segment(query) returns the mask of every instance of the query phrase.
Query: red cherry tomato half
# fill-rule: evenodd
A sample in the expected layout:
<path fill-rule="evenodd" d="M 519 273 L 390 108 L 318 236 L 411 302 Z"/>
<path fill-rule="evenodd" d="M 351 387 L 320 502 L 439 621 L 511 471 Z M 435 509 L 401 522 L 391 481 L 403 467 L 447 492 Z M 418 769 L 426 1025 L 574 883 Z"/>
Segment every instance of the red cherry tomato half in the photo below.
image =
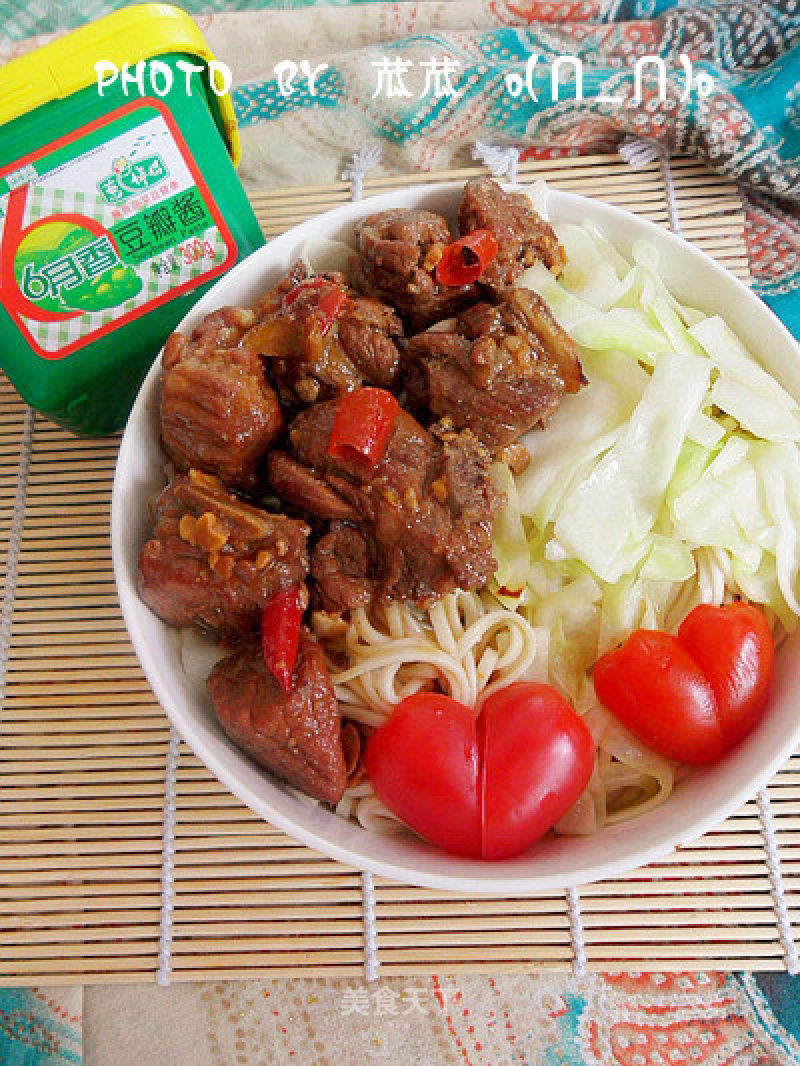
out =
<path fill-rule="evenodd" d="M 594 667 L 594 684 L 598 699 L 633 733 L 654 750 L 669 758 L 695 764 L 715 762 L 725 750 L 712 686 L 697 664 L 675 636 L 659 631 L 637 630 L 617 649 L 601 657 Z"/>
<path fill-rule="evenodd" d="M 420 693 L 399 703 L 389 720 L 370 737 L 366 753 L 366 769 L 377 796 L 399 817 L 425 839 L 454 854 L 491 859 L 506 858 L 518 853 L 544 834 L 575 802 L 591 776 L 596 752 L 588 729 L 566 702 L 548 685 L 517 682 L 488 697 L 478 717 L 463 704 L 438 694 Z"/>
<path fill-rule="evenodd" d="M 456 854 L 478 858 L 481 854 L 481 806 L 479 796 L 479 764 L 475 715 L 468 707 L 446 696 L 432 693 L 419 693 L 400 702 L 386 723 L 370 737 L 366 751 L 366 770 L 377 796 L 403 821 L 428 841 Z"/>
<path fill-rule="evenodd" d="M 278 592 L 264 607 L 262 615 L 262 643 L 264 658 L 268 669 L 285 693 L 290 693 L 292 686 L 292 678 L 297 654 L 301 621 L 304 609 L 300 590 L 295 586 L 289 586 Z"/>
<path fill-rule="evenodd" d="M 690 764 L 715 763 L 730 747 L 750 731 L 765 711 L 774 662 L 774 641 L 766 620 L 759 610 L 748 605 L 736 604 L 723 607 L 702 605 L 691 612 L 680 626 L 677 637 L 656 631 L 637 630 L 619 648 L 601 657 L 594 667 L 594 685 L 599 700 L 614 713 L 629 730 L 660 754 Z"/>
<path fill-rule="evenodd" d="M 711 683 L 716 698 L 725 747 L 731 746 L 751 731 L 765 711 L 774 667 L 774 640 L 767 619 L 761 611 L 749 604 L 735 603 L 720 607 L 701 605 L 691 611 L 678 629 L 678 639 L 693 657 Z"/>
<path fill-rule="evenodd" d="M 347 460 L 354 459 L 372 467 L 382 458 L 399 411 L 397 399 L 389 392 L 380 388 L 365 387 L 356 389 L 342 395 L 337 405 L 332 432 L 328 447 L 328 453 L 332 458 Z"/>
<path fill-rule="evenodd" d="M 549 830 L 576 801 L 588 783 L 594 766 L 595 746 L 587 727 L 571 707 L 553 688 L 545 684 L 518 682 L 499 690 L 487 698 L 478 721 L 483 783 L 482 858 L 499 859 L 518 854 Z"/>
<path fill-rule="evenodd" d="M 496 257 L 498 250 L 498 245 L 494 234 L 485 229 L 477 229 L 445 247 L 441 258 L 436 267 L 436 278 L 442 284 L 448 286 L 459 286 L 472 283 L 478 279 L 483 271 Z"/>

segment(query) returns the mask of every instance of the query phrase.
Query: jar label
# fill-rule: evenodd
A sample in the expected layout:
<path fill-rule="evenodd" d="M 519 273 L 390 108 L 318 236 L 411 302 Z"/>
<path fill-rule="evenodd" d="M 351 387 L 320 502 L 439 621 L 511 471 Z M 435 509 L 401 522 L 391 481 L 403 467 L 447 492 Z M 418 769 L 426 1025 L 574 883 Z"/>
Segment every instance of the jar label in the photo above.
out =
<path fill-rule="evenodd" d="M 0 298 L 33 350 L 46 359 L 60 359 L 141 315 L 223 273 L 237 260 L 237 246 L 169 110 L 160 100 L 146 99 L 133 102 L 0 170 Z"/>

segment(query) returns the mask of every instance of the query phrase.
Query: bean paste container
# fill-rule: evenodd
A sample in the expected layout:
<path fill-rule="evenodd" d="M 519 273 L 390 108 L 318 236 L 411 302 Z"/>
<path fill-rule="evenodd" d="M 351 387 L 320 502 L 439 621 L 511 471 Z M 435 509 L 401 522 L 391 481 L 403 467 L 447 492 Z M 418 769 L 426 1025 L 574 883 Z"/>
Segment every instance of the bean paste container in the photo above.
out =
<path fill-rule="evenodd" d="M 241 150 L 231 101 L 220 82 L 220 70 L 194 22 L 181 10 L 164 4 L 142 4 L 120 10 L 0 68 L 0 364 L 28 404 L 77 433 L 102 436 L 122 426 L 143 377 L 173 327 L 216 278 L 265 242 L 235 170 Z M 128 78 L 119 77 L 100 92 L 95 64 L 102 61 L 105 81 L 128 62 Z"/>

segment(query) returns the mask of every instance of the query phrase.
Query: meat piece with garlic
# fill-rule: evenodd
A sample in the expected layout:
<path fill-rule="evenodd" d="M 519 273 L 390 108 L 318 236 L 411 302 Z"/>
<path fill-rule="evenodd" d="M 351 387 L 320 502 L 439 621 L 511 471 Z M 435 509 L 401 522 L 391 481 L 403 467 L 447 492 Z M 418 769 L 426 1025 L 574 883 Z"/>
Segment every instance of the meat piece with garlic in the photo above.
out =
<path fill-rule="evenodd" d="M 252 492 L 263 478 L 263 458 L 269 446 L 282 431 L 284 420 L 276 393 L 268 381 L 261 360 L 239 344 L 243 336 L 256 320 L 256 312 L 248 308 L 225 307 L 206 316 L 189 335 L 175 331 L 167 340 L 162 360 L 163 372 L 161 395 L 161 437 L 164 448 L 177 470 L 183 473 L 193 467 L 217 475 L 228 486 Z"/>
<path fill-rule="evenodd" d="M 281 589 L 290 585 L 302 586 L 308 571 L 307 539 L 310 529 L 304 522 L 268 512 L 244 502 L 225 489 L 218 478 L 192 469 L 187 476 L 178 476 L 164 489 L 155 504 L 155 529 L 140 552 L 137 582 L 140 596 L 161 619 L 175 626 L 195 625 L 229 639 L 258 630 L 264 605 Z"/>

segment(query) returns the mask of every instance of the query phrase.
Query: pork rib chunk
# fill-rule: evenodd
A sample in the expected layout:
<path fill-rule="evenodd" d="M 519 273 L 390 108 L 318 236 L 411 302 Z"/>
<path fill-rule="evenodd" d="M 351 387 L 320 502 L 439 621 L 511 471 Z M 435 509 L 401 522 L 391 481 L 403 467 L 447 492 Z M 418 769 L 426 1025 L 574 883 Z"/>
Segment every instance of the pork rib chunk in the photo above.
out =
<path fill-rule="evenodd" d="M 402 324 L 393 309 L 377 300 L 356 295 L 346 289 L 345 279 L 338 274 L 301 278 L 294 288 L 287 282 L 276 287 L 260 303 L 260 320 L 244 335 L 242 347 L 255 355 L 264 357 L 270 377 L 278 385 L 282 400 L 288 405 L 308 404 L 328 399 L 363 384 L 389 387 L 395 382 L 401 358 L 395 341 L 402 335 Z M 297 279 L 304 271 L 296 266 L 289 279 Z"/>
<path fill-rule="evenodd" d="M 492 488 L 489 478 L 490 455 L 471 432 L 457 433 L 436 427 L 429 433 L 408 413 L 400 409 L 382 459 L 370 468 L 356 460 L 334 459 L 327 453 L 338 402 L 334 401 L 304 410 L 292 423 L 289 436 L 295 458 L 352 507 L 358 521 L 333 529 L 334 539 L 323 538 L 315 553 L 312 569 L 327 609 L 342 609 L 343 593 L 334 591 L 336 558 L 341 560 L 342 589 L 351 588 L 360 604 L 370 588 L 380 600 L 402 599 L 427 603 L 456 588 L 469 589 L 483 586 L 496 567 L 491 552 L 492 519 L 503 501 Z M 358 538 L 342 530 L 358 526 Z M 364 559 L 365 573 L 359 570 Z"/>
<path fill-rule="evenodd" d="M 584 381 L 577 351 L 569 335 L 560 327 L 541 298 L 530 289 L 511 289 L 499 304 L 476 303 L 457 317 L 453 332 L 425 332 L 410 339 L 407 355 L 408 371 L 406 386 L 413 406 L 428 410 L 434 417 L 449 417 L 457 429 L 469 429 L 494 453 L 536 425 L 544 423 L 559 405 L 563 392 L 576 392 Z"/>
<path fill-rule="evenodd" d="M 477 229 L 489 229 L 498 242 L 498 252 L 494 261 L 481 273 L 480 282 L 498 290 L 506 288 L 529 266 L 539 260 L 555 273 L 560 273 L 566 262 L 566 255 L 551 226 L 533 209 L 529 197 L 521 192 L 505 192 L 497 182 L 487 176 L 470 180 L 466 183 L 459 211 L 459 226 L 462 236 Z"/>
<path fill-rule="evenodd" d="M 258 630 L 263 607 L 282 587 L 301 584 L 309 570 L 306 546 L 309 527 L 303 522 L 272 514 L 238 500 L 213 476 L 192 470 L 188 476 L 180 476 L 166 487 L 155 504 L 155 531 L 140 552 L 137 582 L 140 596 L 161 619 L 175 626 L 194 624 L 228 638 Z"/>
<path fill-rule="evenodd" d="M 209 314 L 188 337 L 177 332 L 170 335 L 164 349 L 161 395 L 161 438 L 166 452 L 181 473 L 193 467 L 217 475 L 226 485 L 250 491 L 262 480 L 261 465 L 265 451 L 283 429 L 283 417 L 276 393 L 267 381 L 260 358 L 239 346 L 242 336 L 255 320 L 255 313 L 249 309 L 227 307 Z"/>
<path fill-rule="evenodd" d="M 442 216 L 426 210 L 396 208 L 377 213 L 356 223 L 355 232 L 359 246 L 359 257 L 354 272 L 354 284 L 362 291 L 393 304 L 414 330 L 421 329 L 433 322 L 449 317 L 476 296 L 476 288 L 472 285 L 454 287 L 441 285 L 436 278 L 435 269 L 443 250 L 453 239 L 446 221 Z"/>
<path fill-rule="evenodd" d="M 228 736 L 260 765 L 314 798 L 334 804 L 342 797 L 347 781 L 342 745 L 340 715 L 322 649 L 304 627 L 301 631 L 291 690 L 287 695 L 267 670 L 259 640 L 249 640 L 231 655 L 216 664 L 206 683 L 217 718 Z"/>

